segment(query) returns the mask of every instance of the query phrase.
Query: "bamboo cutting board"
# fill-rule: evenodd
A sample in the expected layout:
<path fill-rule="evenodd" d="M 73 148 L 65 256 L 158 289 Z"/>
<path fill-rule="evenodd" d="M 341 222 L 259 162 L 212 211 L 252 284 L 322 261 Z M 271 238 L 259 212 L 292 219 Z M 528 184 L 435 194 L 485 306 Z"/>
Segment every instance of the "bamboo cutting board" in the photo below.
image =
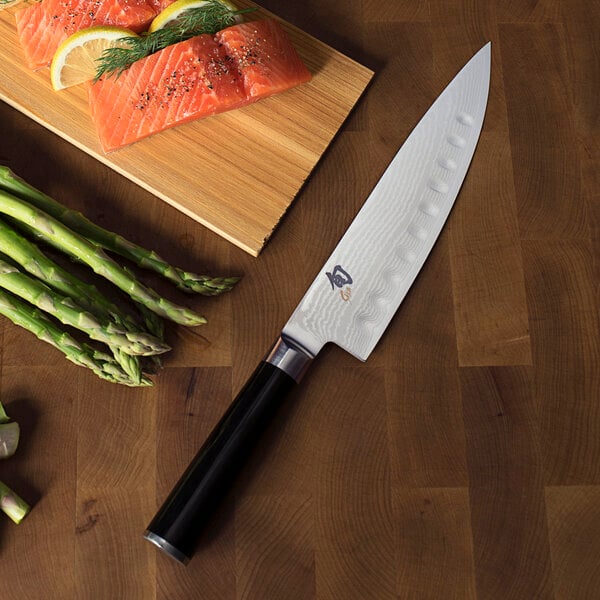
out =
<path fill-rule="evenodd" d="M 16 35 L 14 12 L 21 7 L 17 6 L 0 11 L 0 61 L 3 66 L 0 78 L 0 99 L 27 115 L 115 170 L 254 256 L 258 255 L 323 153 L 357 101 L 373 75 L 371 71 L 288 23 L 282 22 L 302 58 L 313 75 L 312 81 L 297 88 L 247 107 L 175 128 L 109 154 L 102 151 L 89 115 L 86 86 L 79 86 L 56 93 L 51 88 L 48 68 L 32 72 L 25 65 Z M 274 16 L 260 8 L 251 18 Z M 240 7 L 257 6 L 244 0 L 237 3 Z"/>

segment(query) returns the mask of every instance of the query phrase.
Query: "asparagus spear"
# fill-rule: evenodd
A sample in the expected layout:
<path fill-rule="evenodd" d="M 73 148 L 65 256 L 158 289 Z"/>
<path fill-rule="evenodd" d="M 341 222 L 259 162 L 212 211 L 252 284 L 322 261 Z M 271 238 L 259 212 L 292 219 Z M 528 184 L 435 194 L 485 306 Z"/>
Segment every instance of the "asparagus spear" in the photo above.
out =
<path fill-rule="evenodd" d="M 192 326 L 207 323 L 205 318 L 191 310 L 173 303 L 139 282 L 107 255 L 101 248 L 67 227 L 61 222 L 23 200 L 3 190 L 0 190 L 0 212 L 7 215 L 33 229 L 46 241 L 74 258 L 87 264 L 98 274 L 109 280 L 135 300 L 162 316 L 183 325 Z"/>
<path fill-rule="evenodd" d="M 133 331 L 139 328 L 131 316 L 125 313 L 98 291 L 96 287 L 83 281 L 53 261 L 34 244 L 21 235 L 6 223 L 0 219 L 0 252 L 8 256 L 28 272 L 41 279 L 50 286 L 63 294 L 76 296 L 78 304 L 99 318 L 112 321 Z"/>
<path fill-rule="evenodd" d="M 41 340 L 51 344 L 63 353 L 67 359 L 76 364 L 90 369 L 98 376 L 109 381 L 126 385 L 152 385 L 152 381 L 143 376 L 138 384 L 121 368 L 114 358 L 106 353 L 97 350 L 84 343 L 79 342 L 53 322 L 41 311 L 0 288 L 0 314 L 4 315 L 14 323 L 33 333 Z"/>
<path fill-rule="evenodd" d="M 0 424 L 9 423 L 10 419 L 6 413 L 4 408 L 1 402 L 0 403 Z"/>
<path fill-rule="evenodd" d="M 152 270 L 174 283 L 182 290 L 210 296 L 217 295 L 230 290 L 239 281 L 239 277 L 213 277 L 187 272 L 170 264 L 153 251 L 144 248 L 111 231 L 102 228 L 86 218 L 81 212 L 69 209 L 15 175 L 7 166 L 0 166 L 0 187 L 42 210 L 80 234 L 104 248 L 131 260 L 139 266 Z"/>
<path fill-rule="evenodd" d="M 0 459 L 8 458 L 14 454 L 18 444 L 20 432 L 18 423 L 14 422 L 8 423 L 0 423 Z"/>
<path fill-rule="evenodd" d="M 112 322 L 117 326 L 131 333 L 139 332 L 141 325 L 136 322 L 132 316 L 121 310 L 112 302 L 98 291 L 96 287 L 82 281 L 47 257 L 40 249 L 0 219 L 0 253 L 6 254 L 27 271 L 43 280 L 54 289 L 68 296 L 75 295 L 79 305 L 105 323 Z M 142 367 L 138 358 L 127 353 L 118 347 L 111 345 L 111 350 L 115 358 L 123 368 L 133 379 L 139 383 L 141 379 Z M 162 343 L 163 338 L 162 334 L 156 338 Z M 153 330 L 146 327 L 147 332 L 153 334 Z M 151 312 L 159 322 L 160 317 Z"/>
<path fill-rule="evenodd" d="M 18 268 L 5 261 L 0 256 L 0 286 L 54 316 L 63 323 L 76 328 L 86 333 L 93 339 L 120 348 L 132 355 L 144 355 L 159 354 L 169 350 L 167 346 L 149 334 L 143 333 L 132 333 L 100 322 L 95 316 L 79 307 L 70 297 L 61 295 L 39 280 L 21 272 Z"/>
<path fill-rule="evenodd" d="M 0 509 L 17 524 L 21 522 L 25 516 L 29 513 L 30 509 L 29 505 L 6 485 L 0 480 Z"/>
<path fill-rule="evenodd" d="M 0 458 L 7 458 L 15 453 L 19 440 L 19 426 L 16 422 L 9 423 L 9 419 L 0 401 Z M 4 511 L 17 525 L 28 514 L 30 507 L 4 483 L 0 480 L 0 510 Z"/>

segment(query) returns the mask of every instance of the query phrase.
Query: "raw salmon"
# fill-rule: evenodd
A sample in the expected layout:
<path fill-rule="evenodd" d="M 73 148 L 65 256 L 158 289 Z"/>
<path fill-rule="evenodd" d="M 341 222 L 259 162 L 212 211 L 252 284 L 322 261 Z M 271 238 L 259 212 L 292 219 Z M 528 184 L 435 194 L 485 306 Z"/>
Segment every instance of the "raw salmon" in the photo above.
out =
<path fill-rule="evenodd" d="M 207 116 L 242 105 L 246 97 L 240 81 L 231 65 L 223 47 L 218 45 L 210 35 L 201 35 L 168 47 L 137 62 L 117 78 L 111 77 L 102 79 L 90 87 L 90 109 L 103 147 L 106 152 L 129 144 L 159 131 L 196 118 L 200 115 Z"/>
<path fill-rule="evenodd" d="M 216 41 L 227 49 L 228 54 L 236 64 L 249 100 L 257 100 L 263 97 L 284 91 L 310 79 L 310 74 L 285 33 L 277 21 L 272 19 L 267 19 L 261 21 L 244 23 L 227 28 L 216 34 Z"/>
<path fill-rule="evenodd" d="M 163 10 L 176 1 L 177 0 L 152 0 L 152 4 L 157 7 L 157 9 L 159 12 Z"/>
<path fill-rule="evenodd" d="M 125 27 L 137 32 L 145 30 L 162 7 L 154 0 L 43 0 L 39 2 L 35 2 L 15 13 L 18 37 L 24 52 L 28 66 L 33 69 L 45 66 L 50 63 L 55 52 L 62 41 L 78 30 L 95 25 L 111 25 Z"/>
<path fill-rule="evenodd" d="M 183 123 L 237 108 L 308 81 L 312 76 L 296 52 L 291 42 L 276 20 L 267 19 L 231 26 L 213 36 L 203 35 L 170 46 L 135 63 L 117 78 L 106 77 L 91 85 L 89 94 L 91 114 L 105 152 L 115 150 L 158 132 Z"/>

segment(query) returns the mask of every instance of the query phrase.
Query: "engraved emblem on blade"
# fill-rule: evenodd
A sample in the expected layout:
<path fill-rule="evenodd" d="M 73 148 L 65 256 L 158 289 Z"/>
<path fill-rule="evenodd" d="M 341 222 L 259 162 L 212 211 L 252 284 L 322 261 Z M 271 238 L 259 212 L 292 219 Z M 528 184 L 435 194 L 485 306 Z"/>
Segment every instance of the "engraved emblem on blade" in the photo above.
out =
<path fill-rule="evenodd" d="M 333 272 L 326 272 L 326 274 L 332 287 L 332 290 L 339 289 L 342 300 L 349 301 L 351 296 L 351 285 L 353 282 L 352 278 L 348 272 L 343 269 L 340 265 L 336 265 L 332 271 Z"/>

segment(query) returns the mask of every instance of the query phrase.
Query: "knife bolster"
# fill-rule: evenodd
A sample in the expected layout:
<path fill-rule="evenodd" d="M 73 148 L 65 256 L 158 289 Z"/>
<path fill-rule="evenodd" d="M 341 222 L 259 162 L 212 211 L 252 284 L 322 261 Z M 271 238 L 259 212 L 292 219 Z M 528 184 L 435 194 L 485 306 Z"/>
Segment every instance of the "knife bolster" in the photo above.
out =
<path fill-rule="evenodd" d="M 277 341 L 265 359 L 265 361 L 275 366 L 286 373 L 298 383 L 302 378 L 314 357 L 289 340 L 281 336 Z"/>

